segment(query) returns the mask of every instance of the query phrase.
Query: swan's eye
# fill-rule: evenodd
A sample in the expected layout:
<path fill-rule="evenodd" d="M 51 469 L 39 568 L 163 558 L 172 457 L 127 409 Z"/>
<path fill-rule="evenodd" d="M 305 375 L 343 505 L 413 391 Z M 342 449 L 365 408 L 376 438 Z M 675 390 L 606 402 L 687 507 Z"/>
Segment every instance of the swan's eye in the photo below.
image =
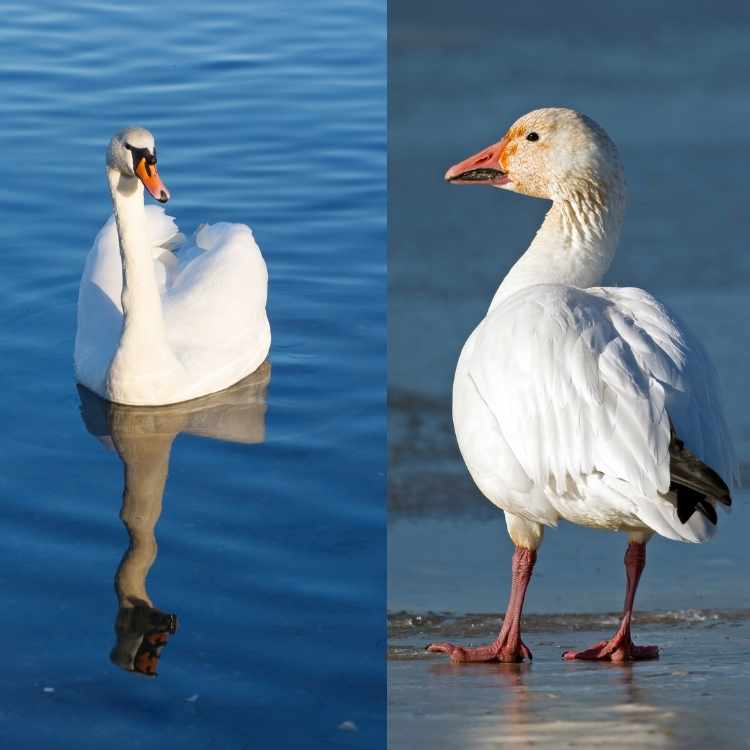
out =
<path fill-rule="evenodd" d="M 527 135 L 526 139 L 529 141 L 534 142 L 539 140 L 539 136 L 537 132 L 532 132 Z"/>

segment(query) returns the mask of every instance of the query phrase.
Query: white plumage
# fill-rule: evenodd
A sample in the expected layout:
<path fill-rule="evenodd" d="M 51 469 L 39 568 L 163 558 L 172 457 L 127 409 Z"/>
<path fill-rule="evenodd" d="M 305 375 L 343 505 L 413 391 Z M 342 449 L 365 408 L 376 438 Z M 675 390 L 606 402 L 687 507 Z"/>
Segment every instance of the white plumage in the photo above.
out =
<path fill-rule="evenodd" d="M 625 185 L 616 148 L 603 130 L 589 118 L 567 109 L 541 109 L 521 117 L 497 143 L 447 170 L 447 181 L 484 184 L 551 200 L 553 204 L 530 246 L 505 277 L 485 317 L 467 340 L 459 359 L 453 386 L 453 419 L 460 450 L 473 479 L 486 497 L 505 511 L 508 531 L 515 544 L 511 597 L 500 634 L 490 646 L 470 649 L 448 643 L 430 645 L 429 650 L 448 653 L 454 661 L 519 661 L 532 655 L 520 638 L 520 616 L 526 590 L 546 526 L 554 526 L 561 520 L 628 533 L 626 606 L 621 626 L 613 638 L 584 651 L 564 653 L 565 658 L 627 660 L 657 657 L 658 648 L 634 646 L 629 632 L 634 596 L 645 561 L 645 544 L 654 532 L 678 541 L 702 542 L 714 533 L 717 503 L 728 505 L 738 471 L 719 400 L 715 373 L 701 345 L 657 300 L 641 289 L 599 287 L 614 255 L 624 214 Z"/>
<path fill-rule="evenodd" d="M 555 526 L 560 518 L 580 524 L 617 530 L 653 530 L 668 538 L 694 542 L 706 540 L 715 527 L 697 512 L 684 525 L 678 518 L 670 487 L 670 422 L 690 450 L 728 480 L 737 476 L 732 447 L 716 395 L 715 373 L 699 343 L 646 291 L 630 288 L 579 288 L 541 283 L 526 287 L 499 301 L 468 339 L 459 361 L 453 391 L 455 428 L 462 454 L 478 487 L 496 505 L 527 520 Z"/>
<path fill-rule="evenodd" d="M 121 404 L 152 405 L 181 402 L 225 389 L 256 369 L 266 358 L 270 345 L 270 328 L 266 314 L 267 267 L 249 227 L 243 224 L 220 223 L 202 226 L 188 242 L 161 207 L 143 205 L 143 187 L 136 174 L 128 149 L 136 143 L 138 152 L 153 149 L 153 136 L 142 129 L 131 128 L 115 136 L 109 150 L 108 173 L 115 211 L 97 236 L 85 264 L 79 291 L 75 362 L 77 380 L 102 397 Z M 151 166 L 152 178 L 158 180 L 155 162 Z"/>

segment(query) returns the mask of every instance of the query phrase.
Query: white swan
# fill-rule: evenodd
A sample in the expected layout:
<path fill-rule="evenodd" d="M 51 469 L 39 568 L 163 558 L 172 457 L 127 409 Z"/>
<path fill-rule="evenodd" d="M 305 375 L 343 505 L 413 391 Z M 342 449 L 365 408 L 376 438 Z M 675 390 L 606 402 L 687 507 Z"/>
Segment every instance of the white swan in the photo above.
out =
<path fill-rule="evenodd" d="M 270 326 L 266 315 L 267 267 L 247 225 L 222 223 L 200 227 L 191 243 L 185 242 L 173 220 L 160 207 L 144 206 L 144 187 L 161 203 L 170 197 L 157 172 L 154 136 L 144 128 L 128 128 L 114 135 L 107 149 L 106 172 L 115 212 L 96 237 L 85 266 L 79 290 L 77 329 L 74 360 L 78 381 L 108 401 L 130 405 L 160 405 L 184 401 L 225 389 L 256 369 L 265 359 L 270 347 Z"/>
<path fill-rule="evenodd" d="M 528 250 L 505 277 L 485 317 L 466 342 L 457 365 L 453 393 L 453 419 L 460 450 L 472 477 L 485 496 L 505 511 L 507 527 L 515 546 L 511 597 L 500 634 L 492 645 L 471 649 L 448 643 L 429 645 L 428 650 L 448 653 L 454 661 L 518 661 L 532 656 L 520 638 L 520 611 L 545 526 L 556 526 L 560 518 L 582 525 L 626 532 L 630 536 L 626 557 L 627 589 L 623 621 L 613 638 L 584 651 L 564 653 L 565 658 L 625 660 L 658 657 L 658 648 L 632 645 L 630 626 L 635 591 L 645 562 L 645 544 L 654 532 L 675 540 L 701 542 L 715 530 L 717 501 L 730 505 L 729 487 L 738 478 L 734 454 L 717 395 L 714 372 L 702 347 L 651 294 L 639 289 L 598 287 L 613 258 L 624 211 L 624 179 L 615 147 L 603 130 L 589 118 L 567 109 L 541 109 L 521 117 L 499 142 L 448 170 L 447 181 L 481 183 L 552 200 L 552 206 Z"/>

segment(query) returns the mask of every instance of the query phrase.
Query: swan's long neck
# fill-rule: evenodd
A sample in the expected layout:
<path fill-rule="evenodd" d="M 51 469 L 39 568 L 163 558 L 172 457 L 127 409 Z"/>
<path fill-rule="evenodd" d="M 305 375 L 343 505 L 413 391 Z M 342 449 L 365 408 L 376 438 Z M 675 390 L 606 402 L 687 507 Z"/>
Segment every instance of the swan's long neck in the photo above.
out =
<path fill-rule="evenodd" d="M 147 240 L 143 185 L 137 178 L 124 176 L 116 170 L 108 169 L 107 174 L 112 196 L 122 262 L 123 280 L 121 299 L 124 323 L 120 347 L 134 346 L 146 352 L 149 346 L 164 345 L 164 325 L 160 295 L 154 271 L 152 252 Z"/>
<path fill-rule="evenodd" d="M 568 189 L 553 200 L 553 204 L 530 246 L 505 277 L 492 302 L 491 309 L 502 299 L 524 287 L 544 283 L 562 284 L 585 288 L 600 284 L 613 259 L 623 219 L 625 202 L 624 185 L 619 181 L 607 186 L 586 181 Z"/>

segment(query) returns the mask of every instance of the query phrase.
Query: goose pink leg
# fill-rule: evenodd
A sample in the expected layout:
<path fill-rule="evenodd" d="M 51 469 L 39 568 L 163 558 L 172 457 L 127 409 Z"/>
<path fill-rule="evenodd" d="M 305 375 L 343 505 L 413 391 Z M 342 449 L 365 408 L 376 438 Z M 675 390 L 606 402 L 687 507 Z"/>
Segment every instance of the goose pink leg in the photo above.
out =
<path fill-rule="evenodd" d="M 448 654 L 454 663 L 477 662 L 521 662 L 525 658 L 532 660 L 531 652 L 521 639 L 520 622 L 524 599 L 536 559 L 536 551 L 521 547 L 516 547 L 512 565 L 512 587 L 508 605 L 499 635 L 494 642 L 486 646 L 473 648 L 459 646 L 452 643 L 433 643 L 426 646 L 427 651 Z"/>
<path fill-rule="evenodd" d="M 627 585 L 623 618 L 617 631 L 609 641 L 601 641 L 590 648 L 580 651 L 567 651 L 563 653 L 563 658 L 567 660 L 603 660 L 617 662 L 652 659 L 657 659 L 659 655 L 658 646 L 636 646 L 633 642 L 631 636 L 631 623 L 635 594 L 646 560 L 645 543 L 630 541 L 624 559 L 627 581 Z"/>

